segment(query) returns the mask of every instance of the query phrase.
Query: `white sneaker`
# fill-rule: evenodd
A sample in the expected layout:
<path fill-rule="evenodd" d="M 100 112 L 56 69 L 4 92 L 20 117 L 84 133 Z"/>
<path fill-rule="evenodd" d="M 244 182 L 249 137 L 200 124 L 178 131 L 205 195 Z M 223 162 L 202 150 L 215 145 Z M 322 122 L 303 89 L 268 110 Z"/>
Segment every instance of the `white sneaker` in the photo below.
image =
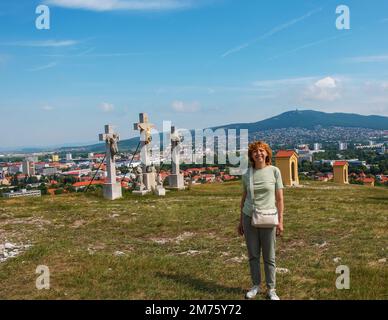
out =
<path fill-rule="evenodd" d="M 280 300 L 280 299 L 276 293 L 276 290 L 274 289 L 269 289 L 267 294 L 267 298 L 270 300 Z"/>
<path fill-rule="evenodd" d="M 253 299 L 259 292 L 260 294 L 260 286 L 256 285 L 257 286 L 254 286 L 246 293 L 245 298 L 248 299 Z"/>

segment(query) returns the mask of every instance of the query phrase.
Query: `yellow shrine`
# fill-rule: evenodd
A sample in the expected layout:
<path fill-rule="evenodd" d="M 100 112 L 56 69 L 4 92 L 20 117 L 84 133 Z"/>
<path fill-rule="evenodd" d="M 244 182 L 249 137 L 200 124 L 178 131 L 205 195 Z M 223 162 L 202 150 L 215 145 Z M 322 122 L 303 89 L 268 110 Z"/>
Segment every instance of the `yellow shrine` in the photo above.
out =
<path fill-rule="evenodd" d="M 348 166 L 349 166 L 347 161 L 335 161 L 333 165 L 334 181 L 336 183 L 343 184 L 347 184 L 349 183 L 348 176 Z"/>
<path fill-rule="evenodd" d="M 292 186 L 299 185 L 298 170 L 298 155 L 295 151 L 291 150 L 279 150 L 275 156 L 276 162 L 276 166 L 280 169 L 282 177 L 283 184 L 286 186 Z"/>

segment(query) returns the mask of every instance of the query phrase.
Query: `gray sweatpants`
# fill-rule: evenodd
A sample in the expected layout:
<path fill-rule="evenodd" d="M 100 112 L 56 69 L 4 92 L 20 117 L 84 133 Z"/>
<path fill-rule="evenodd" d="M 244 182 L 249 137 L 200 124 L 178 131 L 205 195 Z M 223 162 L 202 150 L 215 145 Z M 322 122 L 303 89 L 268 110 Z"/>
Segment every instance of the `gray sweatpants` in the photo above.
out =
<path fill-rule="evenodd" d="M 266 284 L 268 289 L 275 289 L 276 283 L 275 247 L 276 243 L 276 228 L 256 228 L 251 225 L 251 218 L 243 213 L 243 225 L 245 238 L 248 251 L 248 255 L 251 275 L 253 285 L 260 285 L 261 281 L 260 259 L 261 249 L 263 253 L 264 268 Z"/>

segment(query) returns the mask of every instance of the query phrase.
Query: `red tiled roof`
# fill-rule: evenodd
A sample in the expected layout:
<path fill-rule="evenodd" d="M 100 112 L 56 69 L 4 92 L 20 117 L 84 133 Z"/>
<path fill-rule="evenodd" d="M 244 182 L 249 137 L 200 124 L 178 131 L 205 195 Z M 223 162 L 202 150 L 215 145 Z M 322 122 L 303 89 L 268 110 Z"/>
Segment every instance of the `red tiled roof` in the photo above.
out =
<path fill-rule="evenodd" d="M 335 161 L 333 165 L 334 166 L 344 166 L 348 164 L 348 162 L 346 161 Z"/>
<path fill-rule="evenodd" d="M 276 155 L 276 158 L 289 158 L 293 156 L 295 153 L 296 155 L 295 151 L 291 150 L 279 150 Z"/>
<path fill-rule="evenodd" d="M 373 178 L 364 178 L 361 180 L 365 183 L 371 183 L 375 181 L 375 179 Z"/>
<path fill-rule="evenodd" d="M 80 182 L 77 182 L 73 184 L 73 187 L 77 187 L 88 186 L 90 183 L 90 181 L 84 181 Z M 93 185 L 98 184 L 102 184 L 105 182 L 102 180 L 94 180 L 91 184 Z"/>

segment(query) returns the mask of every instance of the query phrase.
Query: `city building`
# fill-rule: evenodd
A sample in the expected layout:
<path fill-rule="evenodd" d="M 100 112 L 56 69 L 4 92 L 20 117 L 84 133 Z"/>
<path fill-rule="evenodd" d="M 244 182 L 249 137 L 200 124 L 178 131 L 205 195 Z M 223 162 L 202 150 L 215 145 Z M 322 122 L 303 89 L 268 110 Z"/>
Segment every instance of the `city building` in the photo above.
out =
<path fill-rule="evenodd" d="M 35 175 L 35 167 L 34 163 L 26 159 L 26 160 L 23 161 L 22 166 L 22 170 L 23 174 L 28 175 L 26 176 L 31 176 Z"/>
<path fill-rule="evenodd" d="M 53 175 L 57 173 L 58 172 L 56 167 L 44 167 L 42 170 L 42 174 L 46 176 L 51 175 Z"/>
<path fill-rule="evenodd" d="M 320 143 L 314 143 L 314 145 L 313 150 L 316 151 L 320 151 L 320 150 L 322 146 Z"/>
<path fill-rule="evenodd" d="M 16 192 L 12 191 L 8 193 L 4 193 L 3 196 L 3 197 L 7 198 L 26 197 L 40 197 L 41 195 L 41 191 L 39 190 L 28 190 L 24 189 Z"/>
<path fill-rule="evenodd" d="M 22 172 L 22 163 L 20 162 L 14 162 L 16 163 L 12 163 L 8 168 L 8 171 L 10 175 L 17 174 L 15 173 Z"/>
<path fill-rule="evenodd" d="M 339 142 L 339 149 L 340 151 L 347 150 L 348 146 L 347 147 L 347 143 L 341 142 Z"/>

